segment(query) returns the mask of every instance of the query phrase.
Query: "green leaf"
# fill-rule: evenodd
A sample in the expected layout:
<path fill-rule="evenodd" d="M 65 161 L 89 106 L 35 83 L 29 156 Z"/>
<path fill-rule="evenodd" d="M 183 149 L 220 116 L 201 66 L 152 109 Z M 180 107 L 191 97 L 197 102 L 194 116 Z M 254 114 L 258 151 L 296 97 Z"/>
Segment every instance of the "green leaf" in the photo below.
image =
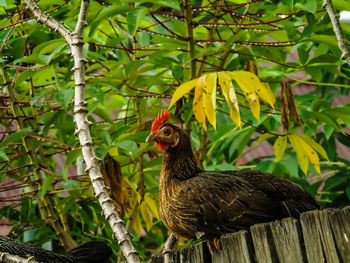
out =
<path fill-rule="evenodd" d="M 128 29 L 130 34 L 133 36 L 134 36 L 141 22 L 147 13 L 148 11 L 148 9 L 144 8 L 138 8 L 138 9 L 128 12 L 126 17 Z"/>
<path fill-rule="evenodd" d="M 329 191 L 336 188 L 340 186 L 340 187 L 344 189 L 343 186 L 344 188 L 343 184 L 349 179 L 347 176 L 341 175 L 334 175 L 326 180 L 325 185 L 325 190 L 328 191 Z"/>
<path fill-rule="evenodd" d="M 166 6 L 172 8 L 176 10 L 180 10 L 181 8 L 178 0 L 166 0 L 168 1 L 160 0 L 156 0 L 155 3 L 159 6 L 164 7 Z"/>
<path fill-rule="evenodd" d="M 31 132 L 33 130 L 29 127 L 26 128 L 21 130 L 20 130 L 14 133 L 13 133 L 4 139 L 0 144 L 0 148 L 2 148 L 7 144 L 11 142 L 17 142 L 21 140 L 23 136 Z"/>
<path fill-rule="evenodd" d="M 350 182 L 349 182 L 346 187 L 346 194 L 349 200 L 350 200 Z"/>
<path fill-rule="evenodd" d="M 308 119 L 314 120 L 318 120 L 332 127 L 337 130 L 341 130 L 342 128 L 339 123 L 338 123 L 334 117 L 324 113 L 325 112 L 315 112 L 304 110 L 300 110 L 299 112 L 303 115 L 305 119 L 310 118 Z"/>
<path fill-rule="evenodd" d="M 115 123 L 114 122 L 114 121 L 110 113 L 106 110 L 105 109 L 103 106 L 97 105 L 95 109 L 93 111 L 94 115 L 95 114 L 102 119 L 110 123 L 111 124 Z"/>
<path fill-rule="evenodd" d="M 46 177 L 43 182 L 40 193 L 39 192 L 39 196 L 42 200 L 45 195 L 52 182 L 56 177 L 56 175 L 50 175 Z"/>
<path fill-rule="evenodd" d="M 87 94 L 94 98 L 94 104 L 99 103 L 101 103 L 101 105 L 104 101 L 105 94 L 103 90 L 103 89 L 92 86 L 87 86 L 86 89 L 86 94 Z"/>
<path fill-rule="evenodd" d="M 301 41 L 304 42 L 310 42 L 323 43 L 328 45 L 334 48 L 338 48 L 338 43 L 335 37 L 336 36 L 326 35 L 313 35 Z"/>
<path fill-rule="evenodd" d="M 5 152 L 4 151 L 0 149 L 0 160 L 4 160 L 9 161 L 9 159 Z"/>
<path fill-rule="evenodd" d="M 129 140 L 124 140 L 126 141 L 115 142 L 117 143 L 113 144 L 119 148 L 123 149 L 125 151 L 129 154 L 135 156 L 137 155 L 138 149 L 136 142 Z"/>
<path fill-rule="evenodd" d="M 109 150 L 110 149 L 104 148 L 96 148 L 96 156 L 101 159 L 104 159 L 107 154 Z"/>
<path fill-rule="evenodd" d="M 324 133 L 327 140 L 329 140 L 331 137 L 334 131 L 334 128 L 327 125 L 325 125 L 324 128 Z"/>
<path fill-rule="evenodd" d="M 312 13 L 315 13 L 317 10 L 317 0 L 306 0 L 304 4 L 298 3 L 295 4 L 295 8 L 300 10 Z"/>
<path fill-rule="evenodd" d="M 350 11 L 350 2 L 347 0 L 332 0 L 332 3 L 335 8 L 335 9 L 339 10 Z"/>
<path fill-rule="evenodd" d="M 104 102 L 104 106 L 103 104 L 104 110 L 108 112 L 116 109 L 117 108 L 122 107 L 126 105 L 126 101 L 124 97 L 120 95 L 110 95 L 108 100 Z"/>
<path fill-rule="evenodd" d="M 287 174 L 293 177 L 295 177 L 299 178 L 298 168 L 298 164 L 297 160 L 294 156 L 290 155 L 285 156 L 278 162 L 278 166 Z"/>
<path fill-rule="evenodd" d="M 309 52 L 306 49 L 306 45 L 303 45 L 298 48 L 298 53 L 299 59 L 301 63 L 301 64 L 305 64 L 307 61 L 309 56 Z"/>
<path fill-rule="evenodd" d="M 72 89 L 63 89 L 59 91 L 55 96 L 56 101 L 63 106 L 66 111 L 67 111 L 67 108 L 70 102 L 73 98 L 74 94 L 74 90 Z"/>
<path fill-rule="evenodd" d="M 124 5 L 116 4 L 117 5 L 107 6 L 109 7 L 104 7 L 91 24 L 90 32 L 89 33 L 89 37 L 91 37 L 102 20 L 105 20 L 116 15 L 125 13 L 129 11 L 131 11 L 135 9 L 136 8 L 128 5 Z"/>
<path fill-rule="evenodd" d="M 80 185 L 79 181 L 71 180 L 67 180 L 69 181 L 65 181 L 61 183 L 62 188 L 65 189 L 75 189 L 79 187 Z"/>
<path fill-rule="evenodd" d="M 81 149 L 77 149 L 75 150 L 69 151 L 67 155 L 65 164 L 65 168 L 67 168 L 76 161 L 77 158 L 82 155 L 82 153 Z"/>

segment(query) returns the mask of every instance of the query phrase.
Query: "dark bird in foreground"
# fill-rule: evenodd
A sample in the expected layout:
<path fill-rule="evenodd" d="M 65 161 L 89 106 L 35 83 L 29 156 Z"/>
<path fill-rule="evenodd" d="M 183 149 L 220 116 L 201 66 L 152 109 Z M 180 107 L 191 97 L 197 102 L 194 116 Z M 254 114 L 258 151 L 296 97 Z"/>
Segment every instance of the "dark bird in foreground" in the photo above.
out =
<path fill-rule="evenodd" d="M 197 166 L 191 147 L 190 140 L 181 128 L 167 122 L 170 114 L 165 111 L 158 115 L 152 125 L 152 131 L 145 141 L 149 142 L 154 141 L 158 149 L 164 151 L 163 162 L 160 177 L 159 189 L 160 199 L 160 213 L 162 220 L 169 230 L 181 237 L 207 239 L 210 248 L 220 249 L 219 237 L 223 234 L 248 228 L 257 223 L 267 222 L 286 217 L 293 217 L 298 218 L 302 212 L 318 209 L 318 205 L 312 197 L 300 186 L 277 176 L 264 172 L 252 170 L 222 171 L 204 171 Z"/>
<path fill-rule="evenodd" d="M 71 250 L 65 255 L 60 254 L 26 243 L 22 243 L 5 236 L 0 236 L 0 252 L 4 252 L 24 258 L 29 258 L 27 257 L 33 256 L 37 262 L 46 263 L 102 263 L 107 262 L 108 258 L 113 254 L 111 248 L 102 242 L 96 241 L 89 241 L 82 244 L 76 247 Z"/>

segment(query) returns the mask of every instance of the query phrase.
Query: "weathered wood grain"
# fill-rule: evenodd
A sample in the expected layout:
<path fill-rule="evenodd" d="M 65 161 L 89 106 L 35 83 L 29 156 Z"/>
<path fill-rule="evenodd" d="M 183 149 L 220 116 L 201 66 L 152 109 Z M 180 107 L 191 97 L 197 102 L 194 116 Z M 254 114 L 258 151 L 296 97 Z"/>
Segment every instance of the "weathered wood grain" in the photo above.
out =
<path fill-rule="evenodd" d="M 262 223 L 264 224 L 259 224 L 251 226 L 250 229 L 252 239 L 254 246 L 256 262 L 261 263 L 271 263 L 278 262 L 278 259 L 277 252 L 274 245 L 271 229 L 269 223 Z"/>
<path fill-rule="evenodd" d="M 212 263 L 232 262 L 239 263 L 248 263 L 255 262 L 254 258 L 254 254 L 253 245 L 250 235 L 248 231 L 239 231 L 239 232 L 227 234 L 222 236 L 220 240 L 222 245 L 222 251 L 215 251 L 212 256 Z"/>
<path fill-rule="evenodd" d="M 207 245 L 203 242 L 202 242 L 192 246 L 181 249 L 177 254 L 177 263 L 202 263 L 211 262 L 210 255 L 211 254 L 206 253 L 204 250 L 203 246 Z"/>
<path fill-rule="evenodd" d="M 154 263 L 162 263 L 164 262 L 163 255 L 160 253 L 158 253 L 154 255 L 153 254 L 151 262 Z"/>
<path fill-rule="evenodd" d="M 298 220 L 291 218 L 286 218 L 281 221 L 277 221 L 270 224 L 272 234 L 279 261 L 282 263 L 293 263 L 297 262 L 300 263 L 305 262 L 304 249 L 303 239 L 302 238 Z"/>
<path fill-rule="evenodd" d="M 339 253 L 339 255 L 342 260 L 342 262 L 350 262 L 350 206 L 340 210 L 336 210 L 329 214 L 330 223 L 335 241 L 336 241 L 336 246 Z"/>
<path fill-rule="evenodd" d="M 307 257 L 309 263 L 333 262 L 335 263 L 339 262 L 336 248 L 330 224 L 328 215 L 333 212 L 333 209 L 327 209 L 319 212 L 319 210 L 307 212 L 302 214 L 300 218 L 305 245 Z"/>

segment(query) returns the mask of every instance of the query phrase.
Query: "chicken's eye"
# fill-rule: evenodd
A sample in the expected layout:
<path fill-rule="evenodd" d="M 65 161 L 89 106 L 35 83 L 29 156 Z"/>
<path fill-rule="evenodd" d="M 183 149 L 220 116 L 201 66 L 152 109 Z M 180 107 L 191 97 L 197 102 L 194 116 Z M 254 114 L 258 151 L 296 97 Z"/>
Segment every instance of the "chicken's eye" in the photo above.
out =
<path fill-rule="evenodd" d="M 165 133 L 163 134 L 167 136 L 171 134 L 171 130 L 170 129 L 166 129 L 162 132 Z"/>

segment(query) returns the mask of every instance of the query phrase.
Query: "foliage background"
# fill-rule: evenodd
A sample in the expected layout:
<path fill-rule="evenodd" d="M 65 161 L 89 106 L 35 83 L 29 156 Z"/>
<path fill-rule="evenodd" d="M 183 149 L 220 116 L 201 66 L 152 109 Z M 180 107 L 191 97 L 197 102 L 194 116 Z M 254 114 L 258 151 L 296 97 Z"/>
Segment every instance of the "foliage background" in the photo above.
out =
<path fill-rule="evenodd" d="M 171 108 L 171 121 L 181 123 L 190 134 L 198 163 L 207 169 L 237 169 L 237 164 L 273 173 L 299 183 L 318 199 L 322 206 L 342 207 L 350 203 L 350 187 L 349 158 L 344 159 L 339 156 L 339 147 L 349 147 L 350 104 L 337 105 L 334 101 L 349 95 L 349 66 L 340 60 L 340 52 L 328 16 L 322 8 L 322 1 L 183 1 L 178 0 L 156 1 L 91 1 L 84 37 L 85 43 L 88 112 L 96 154 L 103 160 L 109 154 L 121 165 L 121 174 L 116 169 L 111 159 L 105 159 L 106 170 L 112 171 L 111 176 L 121 191 L 114 191 L 116 205 L 123 210 L 125 222 L 134 236 L 134 244 L 144 260 L 161 247 L 168 234 L 158 215 L 158 180 L 161 164 L 161 156 L 154 146 L 145 143 L 153 118 L 163 109 L 168 107 L 176 87 L 205 73 L 220 71 L 254 70 L 254 65 L 258 66 L 257 73 L 261 81 L 268 82 L 277 99 L 274 110 L 267 105 L 261 104 L 260 120 L 255 119 L 240 89 L 236 86 L 242 125 L 241 130 L 229 117 L 230 109 L 223 94 L 217 89 L 216 111 L 217 129 L 209 125 L 207 134 L 193 116 L 193 92 L 186 95 Z M 43 200 L 46 208 L 54 208 L 52 216 L 77 243 L 92 239 L 104 240 L 113 246 L 116 258 L 119 249 L 112 239 L 111 229 L 101 214 L 101 209 L 95 200 L 88 178 L 81 169 L 79 143 L 74 134 L 75 128 L 72 116 L 74 90 L 72 57 L 64 40 L 34 20 L 21 2 L 10 0 L 1 0 L 0 5 L 1 72 L 0 117 L 0 180 L 7 180 L 1 186 L 2 193 L 14 189 L 22 189 L 19 194 L 3 198 L 4 205 L 0 211 L 0 216 L 6 217 L 13 226 L 10 235 L 20 240 L 38 245 L 52 246 L 59 251 L 60 237 L 47 220 L 41 217 L 38 200 Z M 272 147 L 280 136 L 275 134 L 303 133 L 323 146 L 328 156 L 328 161 L 320 155 L 321 175 L 310 164 L 307 178 L 300 168 L 294 149 L 288 146 L 281 159 L 276 159 L 272 151 L 265 156 L 244 163 L 244 156 L 261 142 Z M 76 23 L 80 1 L 40 0 L 38 4 L 40 8 L 72 30 Z M 282 128 L 280 95 L 282 79 L 290 84 L 295 94 L 294 98 L 303 126 L 299 126 L 292 117 L 288 127 Z M 334 0 L 337 10 L 350 10 L 348 1 Z M 346 37 L 350 39 L 350 26 L 342 24 Z"/>

